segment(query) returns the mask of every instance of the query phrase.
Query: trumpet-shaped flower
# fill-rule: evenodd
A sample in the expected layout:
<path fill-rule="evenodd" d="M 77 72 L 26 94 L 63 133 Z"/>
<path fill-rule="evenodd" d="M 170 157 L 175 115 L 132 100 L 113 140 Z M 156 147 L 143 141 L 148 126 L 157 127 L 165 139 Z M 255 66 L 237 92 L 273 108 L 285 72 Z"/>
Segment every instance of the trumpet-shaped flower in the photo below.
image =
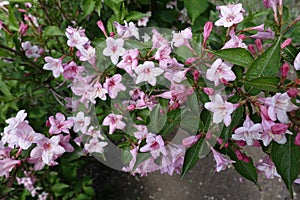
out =
<path fill-rule="evenodd" d="M 235 163 L 235 161 L 224 158 L 224 156 L 211 147 L 211 149 L 213 153 L 214 158 L 216 162 L 216 171 L 219 172 L 222 170 L 225 170 L 228 166 L 229 165 L 233 163 Z"/>
<path fill-rule="evenodd" d="M 155 66 L 153 62 L 151 61 L 145 61 L 144 64 L 138 66 L 135 70 L 136 74 L 138 75 L 136 80 L 136 84 L 138 84 L 144 81 L 145 81 L 154 86 L 156 85 L 156 77 L 160 75 L 164 72 L 161 68 L 155 68 Z"/>
<path fill-rule="evenodd" d="M 118 61 L 120 56 L 124 56 L 122 55 L 127 51 L 123 48 L 124 42 L 124 40 L 120 38 L 116 39 L 116 40 L 111 37 L 109 37 L 106 39 L 106 43 L 107 47 L 103 50 L 103 55 L 108 56 L 109 56 L 113 64 L 117 64 Z"/>
<path fill-rule="evenodd" d="M 206 74 L 206 78 L 211 81 L 213 81 L 215 86 L 217 86 L 221 83 L 225 83 L 229 81 L 232 81 L 236 79 L 236 77 L 234 73 L 231 69 L 233 65 L 233 64 L 226 62 L 222 62 L 222 60 L 221 59 L 217 59 L 207 71 Z"/>
<path fill-rule="evenodd" d="M 109 126 L 109 134 L 112 134 L 116 129 L 123 130 L 126 126 L 126 125 L 122 120 L 123 116 L 122 115 L 110 114 L 109 115 L 105 117 L 102 124 L 105 126 Z"/>
<path fill-rule="evenodd" d="M 242 8 L 242 4 L 240 3 L 238 4 L 231 4 L 224 6 L 217 6 L 217 10 L 220 10 L 220 16 L 221 18 L 215 22 L 215 25 L 218 26 L 231 27 L 232 25 L 240 23 L 244 19 L 243 16 L 244 9 Z"/>
<path fill-rule="evenodd" d="M 218 124 L 223 121 L 225 125 L 225 126 L 229 126 L 229 125 L 231 122 L 231 115 L 233 112 L 238 106 L 238 104 L 233 104 L 229 102 L 224 102 L 220 94 L 216 94 L 212 101 L 213 102 L 209 102 L 205 103 L 204 107 L 210 111 L 213 112 L 213 122 L 217 124 Z"/>

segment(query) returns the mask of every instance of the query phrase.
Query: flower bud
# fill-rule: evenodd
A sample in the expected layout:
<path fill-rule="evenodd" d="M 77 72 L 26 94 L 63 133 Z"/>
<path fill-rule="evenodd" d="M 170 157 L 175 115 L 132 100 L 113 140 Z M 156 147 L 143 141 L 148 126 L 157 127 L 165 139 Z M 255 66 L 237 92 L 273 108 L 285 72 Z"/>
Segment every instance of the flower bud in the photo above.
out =
<path fill-rule="evenodd" d="M 256 48 L 257 46 L 258 51 L 262 51 L 263 48 L 262 43 L 260 39 L 256 39 L 255 42 Z"/>
<path fill-rule="evenodd" d="M 200 74 L 198 70 L 195 70 L 193 73 L 194 80 L 197 81 L 198 81 Z"/>
<path fill-rule="evenodd" d="M 288 128 L 288 125 L 287 124 L 279 123 L 274 125 L 271 127 L 271 129 L 273 134 L 285 134 Z"/>
<path fill-rule="evenodd" d="M 254 48 L 254 45 L 250 44 L 248 46 L 248 50 L 250 51 L 253 56 L 254 54 L 255 56 L 256 52 Z"/>
<path fill-rule="evenodd" d="M 185 62 L 185 64 L 189 65 L 190 64 L 196 61 L 197 59 L 198 58 L 190 57 L 192 58 L 187 58 Z"/>
<path fill-rule="evenodd" d="M 298 93 L 298 92 L 297 88 L 290 88 L 287 92 L 287 93 L 289 96 L 289 97 L 293 98 L 297 97 Z"/>
<path fill-rule="evenodd" d="M 289 70 L 290 69 L 289 64 L 285 63 L 281 66 L 280 70 L 282 75 L 282 78 L 286 78 L 288 74 Z"/>
<path fill-rule="evenodd" d="M 290 38 L 286 39 L 281 45 L 281 49 L 284 49 L 285 47 L 290 45 L 292 41 L 292 39 Z"/>
<path fill-rule="evenodd" d="M 133 111 L 136 107 L 136 106 L 132 104 L 133 105 L 129 105 L 127 108 L 128 111 Z"/>
<path fill-rule="evenodd" d="M 26 33 L 29 27 L 28 25 L 23 23 L 22 21 L 21 23 L 18 31 L 20 36 L 24 36 Z"/>
<path fill-rule="evenodd" d="M 300 132 L 298 132 L 295 138 L 295 144 L 299 146 L 300 146 Z"/>
<path fill-rule="evenodd" d="M 97 23 L 98 26 L 105 36 L 107 37 L 107 35 L 106 30 L 102 21 L 100 19 Z"/>
<path fill-rule="evenodd" d="M 182 141 L 182 145 L 187 148 L 189 148 L 194 144 L 200 139 L 201 135 L 200 134 L 195 136 L 190 136 L 186 138 L 185 137 Z"/>

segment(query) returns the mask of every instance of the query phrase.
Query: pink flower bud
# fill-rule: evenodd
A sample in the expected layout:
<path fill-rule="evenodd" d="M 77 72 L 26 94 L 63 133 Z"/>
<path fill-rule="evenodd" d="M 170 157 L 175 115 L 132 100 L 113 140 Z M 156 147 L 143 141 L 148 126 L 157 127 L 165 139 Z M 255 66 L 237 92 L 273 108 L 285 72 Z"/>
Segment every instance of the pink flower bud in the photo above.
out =
<path fill-rule="evenodd" d="M 263 48 L 262 43 L 260 39 L 256 39 L 255 42 L 255 44 L 258 50 L 261 51 Z"/>
<path fill-rule="evenodd" d="M 273 134 L 285 134 L 288 128 L 288 125 L 287 124 L 279 123 L 274 125 L 271 127 L 271 129 Z"/>
<path fill-rule="evenodd" d="M 189 65 L 190 64 L 196 61 L 197 59 L 198 58 L 190 57 L 192 58 L 187 58 L 185 62 L 185 64 Z"/>
<path fill-rule="evenodd" d="M 50 127 L 51 125 L 48 119 L 45 124 L 47 127 Z"/>
<path fill-rule="evenodd" d="M 240 150 L 236 149 L 238 150 L 235 150 L 235 153 L 238 159 L 239 160 L 243 160 L 243 156 L 244 157 L 242 153 L 241 154 Z"/>
<path fill-rule="evenodd" d="M 29 27 L 28 25 L 23 23 L 22 21 L 21 23 L 18 31 L 20 36 L 24 36 L 27 31 Z"/>
<path fill-rule="evenodd" d="M 270 8 L 271 6 L 269 0 L 263 0 L 263 4 L 265 8 Z"/>
<path fill-rule="evenodd" d="M 261 145 L 259 141 L 258 140 L 254 140 L 253 146 L 257 147 L 261 147 Z"/>
<path fill-rule="evenodd" d="M 242 160 L 247 163 L 249 163 L 251 161 L 249 157 L 244 154 L 243 157 L 243 159 Z"/>
<path fill-rule="evenodd" d="M 281 45 L 281 49 L 284 49 L 285 47 L 290 45 L 292 41 L 292 39 L 290 38 L 286 39 Z"/>
<path fill-rule="evenodd" d="M 187 148 L 189 148 L 194 144 L 200 139 L 201 135 L 200 134 L 195 136 L 190 136 L 186 138 L 185 137 L 182 141 L 182 145 Z"/>
<path fill-rule="evenodd" d="M 204 27 L 204 33 L 203 31 L 204 40 L 208 40 L 207 39 L 209 36 L 211 32 L 213 27 L 213 23 L 209 21 L 207 22 L 206 23 Z"/>
<path fill-rule="evenodd" d="M 19 12 L 26 13 L 27 11 L 28 10 L 22 9 L 18 9 Z"/>
<path fill-rule="evenodd" d="M 115 33 L 113 32 L 111 32 L 110 35 L 110 37 L 114 37 Z"/>
<path fill-rule="evenodd" d="M 289 64 L 285 63 L 281 66 L 280 70 L 283 78 L 286 78 L 288 74 L 289 70 L 290 69 Z"/>
<path fill-rule="evenodd" d="M 129 105 L 127 108 L 128 111 L 132 111 L 137 107 L 134 105 Z"/>
<path fill-rule="evenodd" d="M 243 34 L 240 34 L 238 37 L 238 39 L 243 40 L 247 37 Z"/>
<path fill-rule="evenodd" d="M 224 148 L 226 148 L 230 145 L 229 144 L 227 141 L 224 145 L 223 143 L 223 139 L 222 138 L 218 138 L 217 141 L 221 146 L 222 144 Z"/>
<path fill-rule="evenodd" d="M 248 45 L 248 49 L 251 53 L 251 54 L 255 55 L 256 53 L 255 48 L 254 50 L 254 45 L 250 44 Z"/>
<path fill-rule="evenodd" d="M 100 19 L 97 23 L 98 26 L 105 36 L 107 37 L 107 35 L 106 30 L 102 21 Z"/>
<path fill-rule="evenodd" d="M 293 98 L 297 97 L 298 93 L 298 92 L 297 88 L 290 88 L 287 92 L 287 93 L 289 96 L 289 97 Z"/>
<path fill-rule="evenodd" d="M 246 142 L 241 140 L 237 141 L 234 142 L 240 147 L 242 147 L 246 146 Z"/>
<path fill-rule="evenodd" d="M 200 74 L 198 70 L 195 70 L 193 73 L 194 80 L 197 81 L 198 81 Z"/>
<path fill-rule="evenodd" d="M 281 6 L 282 6 L 282 0 L 278 0 L 278 5 Z"/>
<path fill-rule="evenodd" d="M 212 96 L 214 93 L 214 89 L 212 88 L 207 87 L 203 88 L 203 90 L 208 96 Z"/>
<path fill-rule="evenodd" d="M 300 132 L 298 132 L 295 138 L 295 144 L 299 146 L 300 146 Z"/>

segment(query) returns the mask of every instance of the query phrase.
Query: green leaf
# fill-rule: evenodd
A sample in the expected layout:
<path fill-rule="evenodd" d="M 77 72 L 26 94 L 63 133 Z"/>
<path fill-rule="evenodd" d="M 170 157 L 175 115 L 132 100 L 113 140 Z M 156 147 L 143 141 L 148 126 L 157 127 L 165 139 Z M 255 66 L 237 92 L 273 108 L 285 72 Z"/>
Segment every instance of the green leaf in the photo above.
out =
<path fill-rule="evenodd" d="M 0 91 L 6 96 L 12 96 L 12 95 L 9 89 L 6 84 L 2 81 L 2 77 L 0 75 Z"/>
<path fill-rule="evenodd" d="M 54 184 L 51 188 L 51 191 L 57 194 L 63 193 L 62 192 L 63 190 L 70 187 L 69 186 L 69 185 L 62 183 L 58 183 Z"/>
<path fill-rule="evenodd" d="M 110 0 L 116 4 L 119 4 L 125 0 Z"/>
<path fill-rule="evenodd" d="M 125 20 L 129 22 L 131 21 L 135 21 L 141 19 L 141 18 L 151 16 L 151 14 L 143 13 L 136 11 L 131 11 L 125 18 Z"/>
<path fill-rule="evenodd" d="M 256 167 L 255 167 L 252 159 L 250 157 L 250 162 L 246 162 L 239 160 L 238 159 L 233 149 L 231 149 L 231 148 L 227 150 L 227 156 L 228 154 L 230 158 L 236 162 L 232 165 L 236 168 L 235 169 L 240 175 L 256 184 L 260 189 L 260 186 L 258 182 L 258 177 Z"/>
<path fill-rule="evenodd" d="M 95 196 L 95 192 L 93 188 L 93 187 L 88 186 L 84 186 L 83 189 L 84 193 L 89 196 L 91 197 Z"/>
<path fill-rule="evenodd" d="M 245 86 L 250 87 L 252 87 L 259 90 L 268 91 L 272 91 L 276 92 L 277 91 L 277 87 L 279 83 L 279 78 L 275 77 L 259 77 L 261 78 L 256 78 L 250 81 L 240 81 L 243 82 Z"/>
<path fill-rule="evenodd" d="M 165 114 L 161 114 L 160 111 L 161 107 L 160 105 L 156 105 L 152 111 L 151 110 L 150 116 L 150 120 L 151 120 L 149 125 L 148 126 L 150 132 L 158 133 L 164 126 L 167 120 L 167 115 Z"/>
<path fill-rule="evenodd" d="M 221 138 L 223 138 L 225 143 L 228 139 L 232 138 L 231 137 L 233 132 L 233 129 L 237 127 L 243 120 L 244 107 L 242 106 L 241 106 L 235 110 L 232 115 L 232 120 L 229 126 L 224 128 L 223 129 L 221 134 Z"/>
<path fill-rule="evenodd" d="M 84 14 L 83 15 L 79 20 L 79 21 L 83 20 L 86 16 L 92 13 L 94 9 L 96 4 L 95 3 L 93 0 L 82 0 L 81 2 L 81 6 L 80 4 L 82 11 L 83 9 Z"/>
<path fill-rule="evenodd" d="M 273 142 L 271 145 L 271 158 L 275 165 L 278 173 L 280 174 L 288 189 L 292 199 L 293 195 L 293 190 L 292 185 L 294 181 L 297 177 L 300 171 L 300 147 L 299 147 L 294 144 L 294 140 L 293 136 L 289 135 L 287 138 L 287 142 L 284 145 Z"/>
<path fill-rule="evenodd" d="M 205 144 L 207 144 L 202 142 L 204 142 L 204 138 L 200 138 L 198 142 L 194 144 L 188 149 L 187 150 L 185 154 L 184 161 L 181 174 L 181 178 L 183 178 L 190 169 L 196 164 L 200 157 L 202 153 L 204 143 Z"/>
<path fill-rule="evenodd" d="M 151 157 L 151 154 L 149 153 L 140 153 L 140 152 L 137 154 L 136 161 L 133 168 L 132 167 L 132 172 L 133 172 L 138 168 L 140 164 Z"/>
<path fill-rule="evenodd" d="M 184 0 L 184 5 L 187 10 L 190 17 L 191 17 L 192 23 L 194 23 L 195 19 L 206 10 L 209 6 L 209 4 L 207 0 Z"/>
<path fill-rule="evenodd" d="M 43 35 L 46 36 L 65 36 L 65 34 L 56 26 L 49 26 L 44 30 Z"/>
<path fill-rule="evenodd" d="M 250 52 L 247 50 L 243 48 L 231 48 L 227 49 L 223 49 L 215 52 L 215 55 L 221 58 L 222 59 L 227 61 L 233 64 L 244 67 L 250 67 L 254 60 Z"/>
<path fill-rule="evenodd" d="M 271 77 L 276 75 L 279 70 L 280 66 L 280 45 L 281 37 L 279 37 L 275 43 L 260 56 L 254 61 L 246 73 L 246 80 L 252 80 L 256 78 L 263 77 Z"/>

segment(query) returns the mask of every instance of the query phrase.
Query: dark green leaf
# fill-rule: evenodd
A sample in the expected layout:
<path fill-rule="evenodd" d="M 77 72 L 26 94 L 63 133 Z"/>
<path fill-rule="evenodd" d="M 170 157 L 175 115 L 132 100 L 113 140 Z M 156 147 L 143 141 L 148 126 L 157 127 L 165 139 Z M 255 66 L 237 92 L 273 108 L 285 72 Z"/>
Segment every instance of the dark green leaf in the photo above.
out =
<path fill-rule="evenodd" d="M 56 26 L 49 26 L 44 30 L 43 35 L 46 36 L 65 36 L 65 34 Z"/>
<path fill-rule="evenodd" d="M 84 14 L 79 20 L 80 21 L 86 17 L 88 15 L 92 13 L 94 9 L 96 4 L 95 3 L 93 0 L 82 0 L 81 3 L 81 9 L 83 10 Z"/>
<path fill-rule="evenodd" d="M 252 159 L 250 157 L 250 162 L 246 162 L 239 160 L 238 159 L 233 149 L 229 148 L 231 149 L 228 149 L 227 153 L 231 159 L 235 161 L 233 164 L 235 168 L 235 169 L 240 175 L 256 184 L 259 188 L 260 187 L 258 181 L 258 177 L 256 167 L 255 167 Z"/>
<path fill-rule="evenodd" d="M 261 78 L 257 78 L 250 80 L 252 81 L 241 81 L 243 82 L 245 86 L 250 87 L 254 87 L 256 89 L 266 91 L 272 91 L 276 92 L 277 91 L 277 87 L 279 83 L 279 78 L 275 77 L 259 77 Z"/>
<path fill-rule="evenodd" d="M 288 189 L 292 199 L 293 195 L 293 190 L 292 185 L 294 181 L 297 177 L 300 171 L 300 147 L 299 147 L 294 144 L 294 140 L 293 136 L 289 135 L 287 138 L 287 142 L 284 145 L 273 142 L 271 148 L 271 158 L 275 165 L 278 173 L 280 174 Z"/>
<path fill-rule="evenodd" d="M 215 52 L 215 55 L 219 57 L 224 60 L 236 65 L 244 67 L 250 67 L 254 60 L 250 52 L 247 50 L 243 48 L 230 48 L 228 49 L 223 49 Z"/>
<path fill-rule="evenodd" d="M 62 183 L 57 183 L 51 187 L 51 191 L 58 194 L 61 193 L 64 189 L 69 187 L 69 185 Z"/>
<path fill-rule="evenodd" d="M 187 10 L 190 17 L 191 17 L 192 23 L 194 23 L 195 19 L 206 10 L 209 6 L 209 4 L 207 0 L 184 0 L 184 5 Z"/>
<path fill-rule="evenodd" d="M 133 168 L 132 167 L 132 172 L 133 172 L 138 168 L 141 163 L 145 161 L 151 157 L 151 154 L 149 153 L 140 153 L 140 152 L 137 154 L 136 161 Z"/>
<path fill-rule="evenodd" d="M 141 19 L 141 18 L 150 16 L 150 14 L 138 12 L 139 11 L 131 11 L 125 18 L 125 20 L 129 22 L 131 21 L 135 21 Z"/>
<path fill-rule="evenodd" d="M 246 73 L 246 80 L 252 80 L 256 78 L 263 77 L 271 77 L 276 75 L 279 70 L 280 66 L 280 44 L 281 38 L 279 37 L 275 43 L 260 56 L 254 61 Z"/>
<path fill-rule="evenodd" d="M 151 120 L 149 125 L 148 126 L 150 132 L 157 133 L 163 128 L 167 120 L 167 115 L 165 114 L 161 114 L 160 111 L 161 107 L 162 106 L 158 105 L 154 107 L 150 114 L 150 120 Z"/>
<path fill-rule="evenodd" d="M 187 150 L 185 154 L 184 161 L 181 174 L 181 178 L 183 178 L 190 169 L 196 164 L 200 157 L 202 153 L 203 147 L 204 138 L 201 138 L 198 142 L 193 145 L 188 149 Z M 206 144 L 205 142 L 204 144 Z"/>

